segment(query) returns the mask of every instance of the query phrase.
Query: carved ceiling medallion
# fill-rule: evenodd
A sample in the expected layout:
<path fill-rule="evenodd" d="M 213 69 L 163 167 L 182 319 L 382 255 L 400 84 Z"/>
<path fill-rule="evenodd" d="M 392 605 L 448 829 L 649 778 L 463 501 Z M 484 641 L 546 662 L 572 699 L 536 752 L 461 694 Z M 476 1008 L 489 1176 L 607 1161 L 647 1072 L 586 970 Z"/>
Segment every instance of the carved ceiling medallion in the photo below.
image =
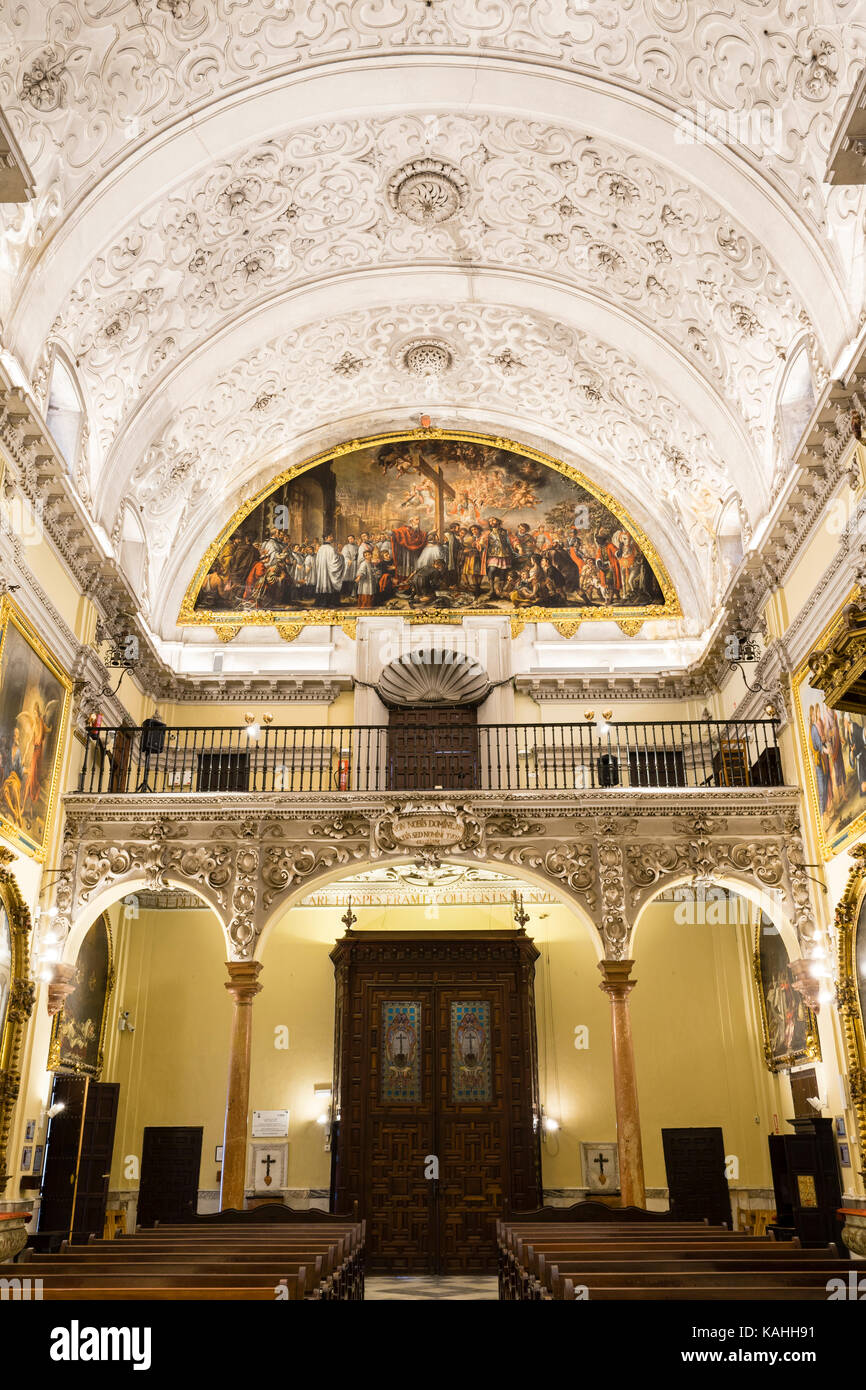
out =
<path fill-rule="evenodd" d="M 418 225 L 438 224 L 450 220 L 463 206 L 468 188 L 468 184 L 458 168 L 447 160 L 422 158 L 411 161 L 400 168 L 392 177 L 388 185 L 388 195 L 393 208 Z"/>

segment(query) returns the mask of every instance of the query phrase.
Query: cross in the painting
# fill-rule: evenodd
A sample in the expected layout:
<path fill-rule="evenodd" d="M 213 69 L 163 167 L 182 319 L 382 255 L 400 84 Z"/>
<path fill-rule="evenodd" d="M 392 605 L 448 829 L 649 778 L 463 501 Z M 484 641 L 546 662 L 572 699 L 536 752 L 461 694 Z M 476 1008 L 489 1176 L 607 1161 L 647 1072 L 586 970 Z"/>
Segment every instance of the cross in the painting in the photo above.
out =
<path fill-rule="evenodd" d="M 270 1172 L 271 1167 L 277 1163 L 277 1159 L 272 1156 L 268 1153 L 260 1161 L 266 1168 L 266 1172 L 264 1180 L 266 1185 L 270 1185 L 272 1182 L 272 1178 Z"/>
<path fill-rule="evenodd" d="M 604 1179 L 604 1171 L 605 1167 L 610 1161 L 600 1152 L 593 1161 L 595 1165 L 599 1167 L 599 1172 L 600 1178 Z"/>
<path fill-rule="evenodd" d="M 417 471 L 432 481 L 436 488 L 436 528 L 441 541 L 445 527 L 445 507 L 444 500 L 446 495 L 453 500 L 456 495 L 454 489 L 446 482 L 441 467 L 436 468 L 426 462 L 422 462 L 417 465 Z"/>

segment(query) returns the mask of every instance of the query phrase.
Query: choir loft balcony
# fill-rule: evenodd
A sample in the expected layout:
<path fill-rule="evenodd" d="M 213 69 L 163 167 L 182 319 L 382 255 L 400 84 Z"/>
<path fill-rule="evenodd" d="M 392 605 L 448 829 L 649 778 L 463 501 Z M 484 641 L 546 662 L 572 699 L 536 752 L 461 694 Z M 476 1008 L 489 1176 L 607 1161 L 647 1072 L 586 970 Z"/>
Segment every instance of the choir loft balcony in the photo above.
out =
<path fill-rule="evenodd" d="M 463 723 L 453 709 L 441 723 L 432 709 L 428 720 L 397 721 L 381 726 L 326 726 L 170 727 L 153 719 L 138 727 L 97 728 L 89 731 L 77 791 L 89 797 L 140 795 L 246 793 L 322 795 L 392 792 L 396 794 L 498 792 L 579 794 L 587 791 L 628 792 L 638 789 L 684 789 L 711 794 L 725 789 L 782 787 L 784 781 L 775 720 L 497 724 Z"/>

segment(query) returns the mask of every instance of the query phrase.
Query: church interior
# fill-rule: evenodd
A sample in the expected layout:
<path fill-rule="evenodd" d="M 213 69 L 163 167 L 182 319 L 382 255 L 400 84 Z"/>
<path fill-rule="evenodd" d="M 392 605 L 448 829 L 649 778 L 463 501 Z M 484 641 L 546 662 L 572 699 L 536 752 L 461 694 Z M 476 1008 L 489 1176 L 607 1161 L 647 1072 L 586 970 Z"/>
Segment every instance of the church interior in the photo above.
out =
<path fill-rule="evenodd" d="M 119 1308 L 123 1301 L 855 1301 L 866 1240 L 866 20 L 863 0 L 476 4 L 468 0 L 212 4 L 203 0 L 33 0 L 0 16 L 0 1263 L 0 1296 Z"/>

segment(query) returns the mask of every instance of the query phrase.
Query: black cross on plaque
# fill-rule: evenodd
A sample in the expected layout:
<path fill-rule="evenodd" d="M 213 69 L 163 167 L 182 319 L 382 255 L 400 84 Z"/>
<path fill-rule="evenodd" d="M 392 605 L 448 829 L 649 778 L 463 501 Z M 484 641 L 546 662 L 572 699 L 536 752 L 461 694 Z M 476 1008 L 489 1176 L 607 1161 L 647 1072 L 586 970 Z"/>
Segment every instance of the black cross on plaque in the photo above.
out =
<path fill-rule="evenodd" d="M 600 1179 L 604 1179 L 604 1171 L 605 1167 L 610 1161 L 600 1152 L 593 1161 L 594 1164 L 599 1167 L 599 1171 Z"/>
<path fill-rule="evenodd" d="M 270 1185 L 272 1181 L 270 1172 L 271 1166 L 277 1164 L 277 1159 L 267 1153 L 260 1161 L 266 1168 L 266 1172 L 264 1180 L 266 1185 Z"/>

